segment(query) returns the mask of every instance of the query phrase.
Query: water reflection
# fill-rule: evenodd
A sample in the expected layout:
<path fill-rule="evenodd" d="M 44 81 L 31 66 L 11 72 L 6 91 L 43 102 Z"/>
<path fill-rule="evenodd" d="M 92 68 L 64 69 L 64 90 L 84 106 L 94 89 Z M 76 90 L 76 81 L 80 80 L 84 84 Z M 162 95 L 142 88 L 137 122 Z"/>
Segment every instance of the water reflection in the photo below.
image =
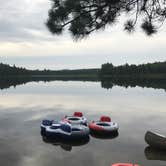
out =
<path fill-rule="evenodd" d="M 122 162 L 137 163 L 142 166 L 166 166 L 166 160 L 150 160 L 145 156 L 144 151 L 146 144 L 144 141 L 144 135 L 147 130 L 151 130 L 166 134 L 166 129 L 162 126 L 166 126 L 166 114 L 165 110 L 166 106 L 166 93 L 162 90 L 156 90 L 149 88 L 141 88 L 137 87 L 133 88 L 125 88 L 117 86 L 112 87 L 111 93 L 105 89 L 100 87 L 100 82 L 82 82 L 70 81 L 66 82 L 60 81 L 53 81 L 49 82 L 32 82 L 25 85 L 16 87 L 15 89 L 11 88 L 1 91 L 0 96 L 0 165 L 4 166 L 51 166 L 55 164 L 59 166 L 65 166 L 66 164 L 69 166 L 109 166 L 113 163 Z M 108 115 L 120 125 L 119 135 L 114 138 L 104 139 L 96 138 L 90 135 L 90 141 L 82 145 L 69 144 L 56 142 L 55 145 L 44 138 L 41 137 L 40 132 L 40 124 L 42 120 L 46 118 L 59 120 L 66 115 L 69 115 L 76 111 L 80 111 L 87 117 L 88 121 L 97 120 L 102 115 Z M 48 142 L 49 143 L 43 142 L 43 140 Z M 158 153 L 154 155 L 157 157 Z"/>
<path fill-rule="evenodd" d="M 117 132 L 112 132 L 108 134 L 109 133 L 105 134 L 101 134 L 93 132 L 90 132 L 90 134 L 93 138 L 102 139 L 114 139 L 118 137 L 119 136 L 119 132 L 115 131 Z"/>
<path fill-rule="evenodd" d="M 115 85 L 121 86 L 126 88 L 131 87 L 135 87 L 137 86 L 142 87 L 158 89 L 162 89 L 166 90 L 166 79 L 156 79 L 136 78 L 133 79 L 129 78 L 121 78 L 119 79 L 109 79 L 101 80 L 101 87 L 104 88 L 109 89 L 113 89 L 111 88 Z"/>
<path fill-rule="evenodd" d="M 62 140 L 64 141 L 57 139 L 52 139 L 48 137 L 47 137 L 42 134 L 42 138 L 43 142 L 51 144 L 55 146 L 60 146 L 63 150 L 70 151 L 72 150 L 72 147 L 79 146 L 81 146 L 85 145 L 90 141 L 90 137 L 87 137 L 83 139 L 75 140 Z M 81 148 L 83 147 L 79 147 Z"/>
<path fill-rule="evenodd" d="M 166 150 L 162 150 L 153 148 L 149 146 L 147 147 L 146 147 L 144 151 L 145 155 L 148 160 L 157 160 L 166 161 Z"/>
<path fill-rule="evenodd" d="M 35 82 L 44 81 L 42 82 L 60 81 L 96 81 L 96 82 L 100 81 L 101 83 L 101 87 L 107 89 L 113 89 L 111 88 L 115 85 L 121 86 L 126 88 L 130 87 L 134 87 L 138 86 L 142 87 L 158 89 L 162 89 L 166 90 L 166 78 L 164 79 L 155 79 L 137 78 L 120 78 L 108 79 L 100 80 L 96 78 L 91 78 L 93 79 L 87 78 L 89 79 L 83 78 L 73 78 L 51 77 L 43 77 L 37 76 L 39 77 L 12 77 L 0 78 L 0 89 L 6 89 L 11 87 L 11 86 L 15 87 L 19 85 L 26 84 L 26 83 L 34 81 Z"/>

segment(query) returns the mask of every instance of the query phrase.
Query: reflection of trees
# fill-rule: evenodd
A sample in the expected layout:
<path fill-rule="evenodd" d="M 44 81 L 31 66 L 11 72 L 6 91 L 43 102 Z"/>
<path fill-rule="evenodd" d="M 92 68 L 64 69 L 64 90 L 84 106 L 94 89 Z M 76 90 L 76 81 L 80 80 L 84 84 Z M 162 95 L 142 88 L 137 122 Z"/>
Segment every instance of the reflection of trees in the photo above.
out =
<path fill-rule="evenodd" d="M 118 66 L 113 66 L 113 64 L 112 63 L 108 63 L 102 64 L 101 68 L 100 73 L 101 86 L 104 88 L 109 89 L 115 84 L 116 85 L 122 86 L 127 88 L 128 86 L 133 87 L 138 86 L 145 87 L 150 88 L 148 87 L 162 89 L 166 89 L 166 62 L 154 62 L 156 63 L 151 63 L 136 65 L 131 65 L 127 64 Z"/>
<path fill-rule="evenodd" d="M 104 88 L 108 89 L 112 89 L 113 85 L 113 82 L 112 81 L 108 81 L 104 80 L 105 81 L 101 81 L 101 87 Z"/>
<path fill-rule="evenodd" d="M 70 77 L 70 76 L 68 77 L 64 76 L 66 77 L 60 76 L 15 76 L 11 77 L 11 76 L 9 77 L 3 77 L 1 78 L 0 76 L 0 89 L 6 89 L 12 87 L 10 86 L 16 87 L 18 85 L 26 84 L 26 83 L 34 81 L 35 82 L 44 81 L 42 82 L 58 81 L 58 80 L 61 81 L 98 81 L 98 78 L 90 78 L 82 77 L 84 78 L 80 77 L 73 77 L 75 76 Z"/>
<path fill-rule="evenodd" d="M 130 87 L 134 87 L 138 86 L 142 87 L 158 89 L 162 89 L 166 90 L 166 79 L 151 79 L 135 77 L 115 77 L 113 78 L 109 78 L 101 79 L 101 87 L 103 88 L 110 89 L 115 85 L 126 87 L 126 88 Z M 41 81 L 45 82 L 61 80 L 59 81 L 99 81 L 99 79 L 97 78 L 89 78 L 71 77 L 54 77 L 44 76 L 46 77 L 40 76 L 36 76 L 38 77 L 32 76 L 21 76 L 19 77 L 10 77 L 0 78 L 0 89 L 6 89 L 12 86 L 15 87 L 18 85 L 25 84 L 28 82 L 32 82 L 33 81 L 37 82 Z"/>
<path fill-rule="evenodd" d="M 10 65 L 0 63 L 0 89 L 5 89 L 11 86 L 17 87 L 15 86 L 23 84 L 33 81 L 39 82 L 37 81 L 43 81 L 45 82 L 58 80 L 65 81 L 101 81 L 101 88 L 111 89 L 115 85 L 126 87 L 134 87 L 136 86 L 159 89 L 163 89 L 166 90 L 166 62 L 157 62 L 155 63 L 151 63 L 139 65 L 129 65 L 127 64 L 118 66 L 114 66 L 110 63 L 103 64 L 101 69 L 89 69 L 67 70 L 61 70 L 57 71 L 49 70 L 28 70 L 24 68 L 19 68 L 15 66 L 8 66 Z"/>
<path fill-rule="evenodd" d="M 0 78 L 0 89 L 6 89 L 12 87 L 10 86 L 16 87 L 17 85 L 21 85 L 26 83 L 30 81 L 30 78 L 28 77 L 20 77 L 22 78 L 18 77 L 12 77 L 8 78 L 10 77 L 6 77 L 4 78 Z"/>
<path fill-rule="evenodd" d="M 127 78 L 118 77 L 120 78 L 116 77 L 117 78 L 113 77 L 115 78 L 111 78 L 103 79 L 101 81 L 101 86 L 102 88 L 111 89 L 113 86 L 114 85 L 122 86 L 127 88 L 130 87 L 134 87 L 139 86 L 145 88 L 143 87 L 147 88 L 162 89 L 166 90 L 166 79 L 151 79 L 135 77 L 125 77 Z"/>

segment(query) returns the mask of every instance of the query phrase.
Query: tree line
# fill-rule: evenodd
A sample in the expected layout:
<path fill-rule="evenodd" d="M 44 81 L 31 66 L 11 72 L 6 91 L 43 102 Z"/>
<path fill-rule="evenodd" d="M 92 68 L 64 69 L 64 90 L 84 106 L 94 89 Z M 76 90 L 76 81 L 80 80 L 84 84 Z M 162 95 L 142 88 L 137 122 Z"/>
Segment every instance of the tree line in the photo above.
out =
<path fill-rule="evenodd" d="M 11 66 L 7 64 L 0 63 L 0 76 L 3 77 L 11 75 L 11 76 L 16 75 L 29 75 L 30 73 L 30 71 L 24 68 L 20 67 L 16 67 L 15 65 Z"/>
<path fill-rule="evenodd" d="M 127 64 L 127 63 L 123 65 L 118 66 L 114 66 L 112 63 L 108 63 L 102 64 L 100 72 L 100 77 L 109 77 L 122 76 L 120 77 L 127 76 L 148 76 L 146 75 L 152 76 L 157 74 L 158 76 L 162 74 L 166 74 L 166 61 L 164 62 L 159 62 L 151 63 L 136 65 L 130 64 L 132 65 Z"/>
<path fill-rule="evenodd" d="M 133 87 L 137 86 L 146 87 L 158 88 L 166 90 L 166 62 L 156 62 L 152 63 L 137 65 L 130 65 L 128 64 L 117 66 L 112 65 L 112 63 L 106 63 L 101 66 L 101 69 L 90 69 L 68 70 L 29 70 L 20 67 L 16 67 L 15 65 L 11 66 L 6 64 L 0 63 L 0 89 L 8 88 L 11 86 L 15 86 L 29 82 L 34 81 L 36 82 L 41 81 L 47 82 L 48 81 L 62 80 L 63 81 L 101 81 L 101 88 L 111 89 L 115 85 L 123 86 L 127 88 L 128 86 Z"/>
<path fill-rule="evenodd" d="M 16 67 L 15 65 L 11 66 L 7 64 L 0 63 L 0 76 L 28 76 L 33 76 L 37 75 L 42 76 L 54 76 L 52 75 L 61 76 L 73 76 L 71 77 L 80 76 L 88 76 L 86 77 L 98 76 L 99 78 L 106 77 L 113 77 L 118 76 L 116 77 L 133 76 L 140 76 L 145 75 L 145 77 L 148 75 L 154 75 L 154 74 L 159 76 L 163 74 L 166 74 L 166 61 L 164 62 L 159 62 L 143 64 L 136 65 L 132 64 L 131 65 L 127 64 L 127 63 L 123 65 L 115 66 L 111 63 L 106 63 L 101 65 L 101 69 L 97 68 L 91 69 L 87 69 L 63 70 L 46 70 L 48 69 L 40 70 L 30 70 L 20 67 Z"/>
<path fill-rule="evenodd" d="M 78 76 L 76 77 L 83 76 L 88 77 L 97 76 L 99 72 L 99 69 L 96 68 L 92 69 L 82 69 L 68 70 L 70 69 L 62 70 L 50 70 L 46 69 L 42 70 L 29 70 L 25 68 L 19 67 L 14 66 L 16 65 L 11 66 L 7 64 L 0 63 L 0 77 L 17 76 L 49 76 L 65 76 L 63 77 L 71 76 L 73 77 Z"/>

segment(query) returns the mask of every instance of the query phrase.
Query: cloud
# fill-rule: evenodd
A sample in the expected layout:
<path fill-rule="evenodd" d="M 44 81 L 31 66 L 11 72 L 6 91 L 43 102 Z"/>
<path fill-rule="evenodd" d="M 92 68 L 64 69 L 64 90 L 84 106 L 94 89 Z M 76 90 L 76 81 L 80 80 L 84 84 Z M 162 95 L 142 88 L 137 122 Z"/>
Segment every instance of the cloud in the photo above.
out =
<path fill-rule="evenodd" d="M 20 41 L 18 42 L 25 41 L 32 41 L 37 39 L 38 40 L 46 40 L 46 35 L 48 40 L 49 39 L 51 35 L 50 35 L 45 26 L 44 22 L 46 21 L 47 17 L 48 10 L 50 5 L 50 1 L 40 0 L 36 0 L 32 2 L 31 0 L 17 0 L 3 1 L 1 0 L 0 15 L 0 41 L 6 42 L 11 42 Z M 38 34 L 43 34 L 44 35 L 40 35 Z"/>
<path fill-rule="evenodd" d="M 69 61 L 67 66 L 67 59 L 66 61 L 62 58 L 61 66 L 65 67 L 66 69 L 68 65 L 78 66 L 81 62 L 83 67 L 88 64 L 88 66 L 94 67 L 98 66 L 105 61 L 110 61 L 115 64 L 130 63 L 141 63 L 146 62 L 161 61 L 166 59 L 164 53 L 166 40 L 165 35 L 166 35 L 165 26 L 156 34 L 152 37 L 148 37 L 142 33 L 143 32 L 138 31 L 131 35 L 126 34 L 123 30 L 123 26 L 119 23 L 113 27 L 107 27 L 103 32 L 102 30 L 94 33 L 88 38 L 77 42 L 74 42 L 70 36 L 66 31 L 63 36 L 54 36 L 49 32 L 44 23 L 45 23 L 51 3 L 49 0 L 14 0 L 6 1 L 0 0 L 1 5 L 0 8 L 0 57 L 8 57 L 10 58 L 6 58 L 11 62 L 10 57 L 16 57 L 14 56 L 26 57 L 30 57 L 34 56 L 39 57 L 43 56 L 43 60 L 50 56 L 68 56 L 75 57 L 74 64 Z M 93 57 L 91 56 L 95 57 L 93 61 L 87 62 L 86 57 Z M 86 58 L 84 60 L 80 61 L 80 55 Z M 31 63 L 29 67 L 36 65 Z M 16 59 L 12 62 L 15 63 Z M 66 67 L 62 64 L 65 63 Z"/>

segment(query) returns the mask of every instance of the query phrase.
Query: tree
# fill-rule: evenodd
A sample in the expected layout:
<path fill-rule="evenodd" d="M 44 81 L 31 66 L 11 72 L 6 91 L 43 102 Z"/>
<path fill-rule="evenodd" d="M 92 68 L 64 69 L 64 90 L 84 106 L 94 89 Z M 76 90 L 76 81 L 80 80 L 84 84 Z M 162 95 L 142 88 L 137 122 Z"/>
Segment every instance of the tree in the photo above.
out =
<path fill-rule="evenodd" d="M 135 31 L 135 26 L 140 23 L 140 25 L 143 30 L 147 35 L 151 35 L 157 32 L 157 31 L 163 24 L 166 18 L 166 0 L 52 0 L 52 6 L 49 11 L 48 18 L 46 24 L 49 30 L 54 34 L 61 34 L 65 29 L 69 30 L 74 38 L 77 39 L 83 38 L 87 36 L 93 32 L 98 30 L 103 29 L 108 25 L 113 25 L 121 14 L 125 13 L 129 14 L 130 18 L 125 21 L 124 26 L 124 30 L 131 32 Z M 140 18 L 141 22 L 137 20 Z"/>

